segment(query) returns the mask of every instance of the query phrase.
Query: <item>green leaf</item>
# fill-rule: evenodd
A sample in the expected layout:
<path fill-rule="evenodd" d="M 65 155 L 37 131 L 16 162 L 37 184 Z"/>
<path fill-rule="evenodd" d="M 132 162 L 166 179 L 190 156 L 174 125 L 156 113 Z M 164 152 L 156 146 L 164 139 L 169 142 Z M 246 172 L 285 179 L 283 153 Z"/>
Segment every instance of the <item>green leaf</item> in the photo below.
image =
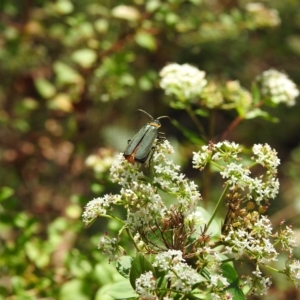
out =
<path fill-rule="evenodd" d="M 222 275 L 226 278 L 229 284 L 229 286 L 225 289 L 228 290 L 233 296 L 233 300 L 242 300 L 246 299 L 244 294 L 240 287 L 239 286 L 239 277 L 235 269 L 234 268 L 232 263 L 226 263 L 221 266 L 222 271 Z"/>
<path fill-rule="evenodd" d="M 49 81 L 44 78 L 42 78 L 38 77 L 40 78 L 35 78 L 34 83 L 35 86 L 38 92 L 41 96 L 45 98 L 49 98 L 53 97 L 56 92 L 56 90 L 53 84 Z"/>
<path fill-rule="evenodd" d="M 245 119 L 253 119 L 259 117 L 260 117 L 271 122 L 275 122 L 274 123 L 278 122 L 278 118 L 272 117 L 269 113 L 258 108 L 255 108 L 245 114 Z"/>
<path fill-rule="evenodd" d="M 75 279 L 71 279 L 63 284 L 60 288 L 58 299 L 70 300 L 74 299 L 81 300 L 87 300 L 92 299 L 92 289 L 86 284 L 88 283 L 81 281 L 83 280 Z"/>
<path fill-rule="evenodd" d="M 1 187 L 0 192 L 0 201 L 4 201 L 5 200 L 14 194 L 14 190 L 12 188 L 5 186 L 3 187 Z"/>
<path fill-rule="evenodd" d="M 140 254 L 139 254 L 133 259 L 132 264 L 132 266 L 130 272 L 130 277 L 129 275 L 131 285 L 135 290 L 135 281 L 143 274 L 151 270 L 154 275 L 155 271 L 152 265 L 145 257 Z"/>
<path fill-rule="evenodd" d="M 96 20 L 94 24 L 95 28 L 98 32 L 104 34 L 102 33 L 106 33 L 109 27 L 109 23 L 108 21 L 104 19 L 99 19 L 101 20 Z"/>
<path fill-rule="evenodd" d="M 22 132 L 28 132 L 30 130 L 30 126 L 28 122 L 26 121 L 28 120 L 22 119 L 15 119 L 13 125 L 13 127 Z"/>
<path fill-rule="evenodd" d="M 75 51 L 71 56 L 72 60 L 79 64 L 80 65 L 85 68 L 91 67 L 94 62 L 96 61 L 97 57 L 95 51 L 88 48 L 83 48 L 85 49 L 80 49 Z"/>
<path fill-rule="evenodd" d="M 140 46 L 149 50 L 152 51 L 156 50 L 157 47 L 155 39 L 152 35 L 144 31 L 140 31 L 136 34 L 135 39 L 136 43 Z"/>
<path fill-rule="evenodd" d="M 107 294 L 115 299 L 123 299 L 136 298 L 137 296 L 137 295 L 132 288 L 128 280 L 120 282 L 110 285 L 106 290 L 106 292 Z"/>
<path fill-rule="evenodd" d="M 79 73 L 77 73 L 77 71 L 66 64 L 60 61 L 56 61 L 53 66 L 54 72 L 56 73 L 57 79 L 60 83 L 79 83 L 83 81 L 83 80 Z"/>
<path fill-rule="evenodd" d="M 135 78 L 131 75 L 128 73 L 126 73 L 121 75 L 119 80 L 120 84 L 124 85 L 125 86 L 133 86 L 135 83 Z"/>
<path fill-rule="evenodd" d="M 268 113 L 261 110 L 262 109 L 256 108 L 251 110 L 245 114 L 245 119 L 253 119 L 259 117 L 266 116 Z"/>
<path fill-rule="evenodd" d="M 99 262 L 94 266 L 93 274 L 88 275 L 92 275 L 92 277 L 96 278 L 96 282 L 99 287 L 103 287 L 107 285 L 110 285 L 116 282 L 120 282 L 124 280 L 124 279 L 117 271 L 114 265 L 113 265 L 106 260 Z"/>
<path fill-rule="evenodd" d="M 22 101 L 22 106 L 27 110 L 34 110 L 38 108 L 39 107 L 39 103 L 34 99 L 30 97 L 25 97 Z"/>
<path fill-rule="evenodd" d="M 92 299 L 97 300 L 114 300 L 116 299 L 111 296 L 107 294 L 104 294 L 103 290 L 105 290 L 106 292 L 107 288 L 106 286 L 102 287 L 97 291 L 97 292 L 94 298 Z"/>
<path fill-rule="evenodd" d="M 129 278 L 130 270 L 131 270 L 131 266 L 133 259 L 132 257 L 128 256 L 122 256 L 122 257 L 118 259 L 116 267 L 117 271 L 124 277 L 127 278 Z"/>
<path fill-rule="evenodd" d="M 183 102 L 175 100 L 170 102 L 170 106 L 175 109 L 180 110 L 186 109 L 187 105 L 187 103 L 185 102 Z"/>
<path fill-rule="evenodd" d="M 252 85 L 251 89 L 253 102 L 254 104 L 258 104 L 260 100 L 260 91 L 256 83 L 252 83 Z"/>
<path fill-rule="evenodd" d="M 144 91 L 147 91 L 152 89 L 153 87 L 153 82 L 146 76 L 141 76 L 138 81 L 139 88 Z"/>
<path fill-rule="evenodd" d="M 45 248 L 40 240 L 36 239 L 33 239 L 29 241 L 24 245 L 24 250 L 29 259 L 33 264 L 39 268 L 43 268 L 47 266 L 49 263 L 50 259 L 50 255 Z"/>
<path fill-rule="evenodd" d="M 208 110 L 204 109 L 198 109 L 194 110 L 194 113 L 197 115 L 204 117 L 208 117 L 209 113 L 208 114 Z"/>
<path fill-rule="evenodd" d="M 221 267 L 223 276 L 227 278 L 227 279 L 230 284 L 233 283 L 237 283 L 239 279 L 239 277 L 235 269 L 234 268 L 232 263 L 223 263 Z"/>
<path fill-rule="evenodd" d="M 63 15 L 64 14 L 68 14 L 72 12 L 74 8 L 74 7 L 71 1 L 65 0 L 59 0 L 54 4 L 54 8 L 56 12 Z"/>
<path fill-rule="evenodd" d="M 199 134 L 197 134 L 187 129 L 180 124 L 177 120 L 174 119 L 171 121 L 174 126 L 181 131 L 182 134 L 192 143 L 196 145 L 202 145 L 206 144 L 205 140 L 206 140 L 204 137 Z"/>
<path fill-rule="evenodd" d="M 159 8 L 162 4 L 160 0 L 149 0 L 151 1 L 147 1 L 146 4 L 146 11 L 151 12 L 153 12 Z"/>

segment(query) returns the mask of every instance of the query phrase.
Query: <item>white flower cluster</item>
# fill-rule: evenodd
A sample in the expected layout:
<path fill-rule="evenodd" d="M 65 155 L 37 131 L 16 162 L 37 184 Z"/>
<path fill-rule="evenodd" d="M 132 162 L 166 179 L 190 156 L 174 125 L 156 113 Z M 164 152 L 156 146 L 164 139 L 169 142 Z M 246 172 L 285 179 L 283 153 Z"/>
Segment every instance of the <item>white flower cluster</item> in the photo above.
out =
<path fill-rule="evenodd" d="M 245 195 L 247 199 L 251 200 L 251 199 L 255 200 L 258 204 L 263 200 L 268 201 L 266 200 L 274 199 L 278 193 L 279 189 L 279 183 L 278 179 L 273 177 L 267 176 L 263 179 L 259 177 L 252 178 L 250 170 L 246 167 L 233 163 L 229 163 L 231 164 L 226 165 L 220 173 L 223 179 L 227 179 L 226 182 L 229 186 L 231 190 L 238 188 L 242 190 L 247 190 Z"/>
<path fill-rule="evenodd" d="M 220 272 L 221 267 L 223 258 L 224 258 L 223 254 L 214 249 L 209 246 L 204 246 L 203 248 L 199 249 L 198 253 L 201 258 L 197 263 L 198 268 L 207 267 L 212 273 L 216 273 Z"/>
<path fill-rule="evenodd" d="M 269 276 L 263 276 L 261 271 L 260 271 L 258 267 L 257 268 L 256 270 L 252 272 L 254 276 L 249 276 L 245 277 L 245 280 L 244 285 L 246 285 L 249 287 L 251 287 L 251 295 L 266 295 L 269 289 L 272 284 L 272 282 Z"/>
<path fill-rule="evenodd" d="M 220 282 L 224 288 L 225 287 L 229 285 L 229 284 L 226 278 L 219 274 L 212 274 L 210 277 L 211 285 L 209 285 L 213 287 L 213 286 L 217 287 L 219 284 Z"/>
<path fill-rule="evenodd" d="M 120 195 L 105 195 L 105 196 L 93 199 L 87 204 L 83 213 L 82 217 L 85 224 L 85 226 L 89 226 L 94 220 L 102 215 L 104 215 L 107 213 L 107 209 L 110 209 L 112 205 L 120 201 Z"/>
<path fill-rule="evenodd" d="M 230 159 L 239 160 L 238 154 L 242 151 L 242 149 L 237 143 L 226 141 L 225 141 L 214 144 L 210 143 L 207 147 L 206 145 L 202 146 L 200 151 L 198 152 L 193 152 L 193 167 L 201 170 L 205 167 L 208 162 L 213 161 L 217 161 L 222 160 L 226 162 Z"/>
<path fill-rule="evenodd" d="M 252 22 L 254 27 L 273 27 L 279 25 L 281 21 L 277 10 L 273 9 L 267 8 L 264 4 L 255 2 L 250 2 L 245 6 L 247 13 L 248 11 L 248 16 Z"/>
<path fill-rule="evenodd" d="M 195 211 L 201 197 L 198 188 L 194 182 L 190 181 L 182 174 L 178 172 L 180 167 L 171 161 L 166 159 L 165 154 L 173 152 L 173 149 L 167 140 L 158 144 L 151 160 L 151 167 L 154 169 L 152 182 L 147 182 L 145 175 L 141 172 L 139 163 L 132 164 L 125 160 L 122 153 L 118 155 L 112 167 L 110 176 L 112 181 L 117 183 L 122 186 L 120 194 L 114 195 L 107 195 L 93 200 L 88 203 L 83 214 L 83 220 L 87 226 L 90 224 L 98 217 L 107 213 L 107 209 L 110 209 L 113 204 L 118 205 L 123 205 L 127 210 L 127 219 L 125 222 L 130 229 L 135 231 L 139 228 L 151 228 L 150 224 L 154 225 L 155 220 L 161 220 L 173 209 L 182 212 L 183 217 L 195 212 Z M 158 188 L 164 190 L 168 193 L 173 195 L 176 202 L 176 209 L 173 205 L 169 211 L 158 192 Z"/>
<path fill-rule="evenodd" d="M 213 291 L 219 290 L 219 294 L 223 294 L 224 290 L 229 284 L 227 280 L 223 275 L 211 273 L 208 279 L 199 274 L 196 269 L 194 269 L 189 265 L 188 265 L 183 257 L 183 253 L 179 250 L 167 250 L 169 251 L 162 252 L 156 255 L 153 265 L 153 267 L 156 267 L 159 272 L 165 273 L 164 279 L 169 279 L 170 289 L 182 293 L 188 293 L 192 291 L 194 285 L 200 283 Z M 201 250 L 201 257 L 206 261 L 205 257 L 208 255 L 210 262 L 210 268 L 206 262 L 205 267 L 205 268 L 210 270 L 210 272 L 214 270 L 211 265 L 217 265 L 217 271 L 220 271 L 220 267 L 221 259 L 214 250 L 206 247 Z M 218 263 L 213 262 L 214 258 Z M 228 299 L 231 299 L 228 293 Z M 198 268 L 201 268 L 200 264 Z"/>
<path fill-rule="evenodd" d="M 173 95 L 181 101 L 185 101 L 191 99 L 200 95 L 207 83 L 207 81 L 205 78 L 205 72 L 198 69 L 188 64 L 178 65 L 180 64 L 172 63 L 163 68 L 159 73 L 162 78 L 160 82 L 161 89 L 164 89 L 167 95 Z"/>
<path fill-rule="evenodd" d="M 168 141 L 166 141 L 160 145 L 160 151 L 156 151 L 153 155 L 153 161 L 156 162 L 154 166 L 155 172 L 153 180 L 154 183 L 159 185 L 162 189 L 171 194 L 176 196 L 176 203 L 178 203 L 178 210 L 182 212 L 184 216 L 188 216 L 190 214 L 195 212 L 200 200 L 201 200 L 201 196 L 198 190 L 198 186 L 194 182 L 187 179 L 184 174 L 178 172 L 181 166 L 175 164 L 171 161 L 166 159 L 164 153 L 168 153 L 171 151 L 169 149 L 170 145 Z"/>
<path fill-rule="evenodd" d="M 265 167 L 270 171 L 272 171 L 272 173 L 277 173 L 277 169 L 280 163 L 280 159 L 277 157 L 277 153 L 275 149 L 273 149 L 267 144 L 261 145 L 263 144 L 255 144 L 252 149 L 255 156 L 256 155 L 255 161 Z"/>
<path fill-rule="evenodd" d="M 208 146 L 202 146 L 201 150 L 193 155 L 193 162 L 194 168 L 198 168 L 202 170 L 208 162 L 220 169 L 220 174 L 232 190 L 238 187 L 239 189 L 247 192 L 245 196 L 249 199 L 253 199 L 258 203 L 264 200 L 274 199 L 279 190 L 279 182 L 276 176 L 277 172 L 277 168 L 280 162 L 277 156 L 277 152 L 268 145 L 254 145 L 252 150 L 255 155 L 252 159 L 255 160 L 255 164 L 259 164 L 263 166 L 267 169 L 266 176 L 261 176 L 252 178 L 249 166 L 245 166 L 236 162 L 242 159 L 237 155 L 243 150 L 238 144 L 225 141 L 215 144 L 211 144 Z"/>
<path fill-rule="evenodd" d="M 278 192 L 279 186 L 277 175 L 277 169 L 280 163 L 276 151 L 266 144 L 258 144 L 253 146 L 252 164 L 247 158 L 246 163 L 242 163 L 243 148 L 238 144 L 226 141 L 202 147 L 193 157 L 193 164 L 195 168 L 203 169 L 210 162 L 225 180 L 226 186 L 218 203 L 225 199 L 228 211 L 222 228 L 217 227 L 218 235 L 209 234 L 215 213 L 207 218 L 204 211 L 198 207 L 201 196 L 195 183 L 187 179 L 180 171 L 180 167 L 166 158 L 166 154 L 174 152 L 172 146 L 166 140 L 156 144 L 148 171 L 151 170 L 151 177 L 147 177 L 142 171 L 142 166 L 138 163 L 129 163 L 124 157 L 123 153 L 119 154 L 110 170 L 111 180 L 121 186 L 121 193 L 114 195 L 110 194 L 94 199 L 87 204 L 83 216 L 83 221 L 87 226 L 100 216 L 109 216 L 114 205 L 122 205 L 127 211 L 127 219 L 120 222 L 124 225 L 137 250 L 145 255 L 150 254 L 154 261 L 152 265 L 156 271 L 143 273 L 135 282 L 136 289 L 139 299 L 162 300 L 171 300 L 174 295 L 184 297 L 200 290 L 210 294 L 213 299 L 233 299 L 226 274 L 224 267 L 230 260 L 248 257 L 257 267 L 252 276 L 240 278 L 240 286 L 248 287 L 252 292 L 261 295 L 266 293 L 271 283 L 270 278 L 262 275 L 259 267 L 277 261 L 279 254 L 276 250 L 279 245 L 291 255 L 295 242 L 291 227 L 281 228 L 280 233 L 273 234 L 270 220 L 255 210 L 254 199 L 260 209 L 268 206 L 268 199 L 273 199 Z M 108 256 L 111 261 L 116 260 L 125 253 L 119 243 L 119 237 L 114 239 L 105 234 L 99 241 L 99 249 Z M 294 259 L 282 272 L 298 286 L 300 282 L 300 262 Z M 168 207 L 163 200 L 164 193 L 175 202 Z M 261 176 L 253 177 L 251 171 L 254 166 L 256 172 L 263 168 Z M 264 206 L 259 203 L 265 200 Z"/>
<path fill-rule="evenodd" d="M 191 291 L 194 284 L 202 282 L 204 279 L 201 275 L 197 273 L 197 271 L 188 265 L 182 257 L 182 252 L 178 250 L 167 250 L 169 251 L 159 253 L 155 258 L 153 266 L 158 268 L 159 271 L 163 271 L 167 272 L 165 279 L 169 279 L 170 283 L 170 288 L 179 291 L 186 293 Z"/>
<path fill-rule="evenodd" d="M 183 262 L 184 260 L 182 256 L 182 252 L 179 250 L 169 250 L 166 252 L 162 252 L 155 257 L 155 261 L 153 264 L 154 267 L 159 267 L 161 270 L 166 271 L 170 268 L 169 267 L 180 262 Z"/>
<path fill-rule="evenodd" d="M 178 203 L 178 208 L 185 215 L 195 211 L 201 196 L 195 183 L 186 179 L 184 175 L 178 172 L 180 167 L 171 161 L 165 158 L 165 154 L 173 152 L 173 149 L 167 140 L 157 146 L 152 158 L 152 163 L 154 171 L 152 184 L 146 182 L 142 180 L 144 176 L 139 170 L 139 164 L 131 165 L 120 154 L 119 158 L 111 168 L 111 178 L 122 186 L 120 193 L 122 198 L 125 202 L 128 209 L 127 219 L 127 223 L 130 228 L 137 228 L 151 224 L 156 217 L 162 218 L 166 215 L 167 209 L 157 190 L 157 186 L 176 197 L 176 203 Z"/>
<path fill-rule="evenodd" d="M 265 264 L 275 260 L 276 262 L 278 254 L 270 240 L 272 233 L 272 226 L 270 220 L 266 216 L 262 216 L 257 219 L 255 223 L 243 226 L 241 226 L 237 229 L 233 227 L 224 238 L 224 240 L 227 244 L 226 249 L 227 254 L 231 254 L 233 256 L 237 259 L 244 254 L 248 254 L 251 258 L 256 260 L 259 263 Z"/>
<path fill-rule="evenodd" d="M 102 237 L 101 237 L 98 244 L 98 249 L 103 253 L 109 256 L 109 260 L 111 261 L 115 261 L 119 258 L 120 254 L 120 249 L 118 244 L 118 240 L 115 238 L 110 238 L 110 237 L 106 235 Z"/>
<path fill-rule="evenodd" d="M 156 282 L 156 280 L 152 272 L 150 271 L 148 271 L 140 276 L 136 281 L 135 284 L 136 284 L 136 288 L 135 289 L 137 294 L 141 295 L 140 299 L 157 300 L 158 300 L 158 298 L 155 294 Z"/>
<path fill-rule="evenodd" d="M 158 193 L 158 190 L 149 183 L 145 184 L 141 182 L 135 185 L 132 190 L 129 188 L 125 189 L 123 188 L 120 192 L 122 196 L 128 204 L 127 207 L 127 218 L 126 222 L 129 228 L 134 230 L 137 228 L 146 226 L 153 221 L 153 216 L 159 216 L 164 217 L 167 209 L 161 197 Z"/>
<path fill-rule="evenodd" d="M 293 281 L 297 288 L 299 288 L 300 284 L 300 261 L 295 259 L 294 258 L 292 262 L 289 262 L 288 260 L 286 270 L 288 277 L 292 281 Z"/>
<path fill-rule="evenodd" d="M 287 75 L 274 69 L 269 70 L 265 71 L 260 75 L 256 79 L 261 89 L 261 93 L 262 97 L 266 98 L 270 101 L 275 104 L 284 103 L 288 106 L 295 106 L 295 98 L 299 96 L 299 91 L 296 86 L 294 82 L 289 79 Z"/>
<path fill-rule="evenodd" d="M 297 245 L 295 238 L 295 234 L 291 227 L 290 226 L 286 226 L 285 228 L 280 230 L 280 232 L 276 234 L 277 241 L 282 245 L 282 249 L 289 252 L 291 256 L 293 251 L 293 250 Z"/>

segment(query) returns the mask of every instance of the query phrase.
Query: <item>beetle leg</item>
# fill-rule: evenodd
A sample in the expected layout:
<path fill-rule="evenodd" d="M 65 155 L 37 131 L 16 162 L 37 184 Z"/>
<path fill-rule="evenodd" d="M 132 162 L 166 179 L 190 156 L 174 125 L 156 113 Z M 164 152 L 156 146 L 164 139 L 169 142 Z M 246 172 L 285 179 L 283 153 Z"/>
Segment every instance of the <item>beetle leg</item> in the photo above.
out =
<path fill-rule="evenodd" d="M 150 151 L 147 161 L 147 165 L 149 171 L 150 169 L 150 167 L 153 157 L 156 146 L 153 146 Z"/>

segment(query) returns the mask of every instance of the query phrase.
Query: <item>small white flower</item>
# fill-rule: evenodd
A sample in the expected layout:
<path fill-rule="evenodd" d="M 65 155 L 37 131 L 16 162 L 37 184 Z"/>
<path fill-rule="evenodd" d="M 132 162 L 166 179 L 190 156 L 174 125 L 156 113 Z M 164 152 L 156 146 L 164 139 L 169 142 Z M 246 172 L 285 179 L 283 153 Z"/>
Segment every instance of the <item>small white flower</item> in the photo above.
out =
<path fill-rule="evenodd" d="M 256 270 L 252 272 L 256 277 L 261 278 L 262 276 L 262 272 L 257 268 Z"/>
<path fill-rule="evenodd" d="M 238 188 L 244 192 L 246 198 L 255 200 L 258 204 L 264 200 L 274 199 L 278 193 L 279 189 L 279 182 L 276 177 L 277 173 L 277 168 L 280 162 L 277 156 L 277 152 L 268 145 L 267 144 L 263 145 L 258 144 L 253 146 L 253 152 L 255 155 L 252 159 L 263 166 L 267 169 L 265 176 L 261 176 L 252 178 L 249 167 L 242 164 L 235 163 L 242 160 L 239 155 L 242 151 L 242 147 L 238 144 L 233 142 L 224 141 L 216 144 L 211 143 L 207 146 L 202 146 L 200 152 L 193 152 L 193 167 L 202 170 L 209 162 L 221 169 L 220 175 L 225 179 L 231 190 Z"/>
<path fill-rule="evenodd" d="M 201 211 L 197 210 L 193 212 L 192 212 L 185 217 L 185 222 L 188 223 L 192 223 L 194 225 L 204 225 L 206 221 L 205 220 Z"/>
<path fill-rule="evenodd" d="M 122 253 L 119 252 L 118 240 L 115 238 L 110 238 L 109 236 L 105 235 L 100 238 L 98 245 L 98 249 L 103 253 L 108 255 L 110 261 L 116 261 Z"/>
<path fill-rule="evenodd" d="M 184 260 L 182 256 L 182 252 L 179 250 L 167 250 L 169 251 L 159 253 L 155 258 L 155 263 L 154 261 L 153 266 L 158 268 L 162 271 L 165 271 L 169 269 L 170 267 L 179 262 L 184 261 Z"/>
<path fill-rule="evenodd" d="M 277 240 L 281 243 L 283 251 L 284 250 L 289 251 L 290 254 L 292 254 L 293 250 L 297 245 L 295 238 L 295 233 L 290 226 L 286 226 L 285 229 L 281 229 L 278 236 L 277 235 Z"/>
<path fill-rule="evenodd" d="M 193 285 L 202 281 L 203 281 L 203 277 L 199 274 L 198 275 L 197 271 L 190 266 L 183 262 L 178 262 L 178 263 L 171 267 L 166 276 L 165 277 L 166 279 L 170 279 L 171 283 L 171 288 L 173 288 L 176 290 L 184 292 L 190 292 L 192 289 Z"/>
<path fill-rule="evenodd" d="M 82 215 L 83 221 L 85 224 L 87 226 L 93 222 L 96 218 L 102 215 L 105 215 L 107 211 L 112 205 L 113 204 L 119 201 L 120 201 L 120 195 L 108 195 L 108 194 L 102 197 L 96 198 L 88 202 L 88 203 L 85 207 L 84 211 Z"/>
<path fill-rule="evenodd" d="M 260 295 L 266 295 L 268 291 L 270 286 L 272 285 L 272 281 L 271 281 L 270 277 L 262 277 L 259 282 L 260 286 L 260 291 L 257 293 Z"/>
<path fill-rule="evenodd" d="M 135 291 L 141 296 L 141 299 L 154 300 L 158 300 L 158 297 L 154 294 L 156 286 L 156 280 L 152 272 L 150 271 L 143 274 L 137 279 L 136 280 L 135 285 L 136 283 L 136 287 Z"/>
<path fill-rule="evenodd" d="M 220 174 L 224 179 L 228 178 L 227 182 L 230 186 L 235 187 L 233 186 L 238 186 L 243 189 L 247 184 L 249 181 L 250 170 L 244 167 L 243 165 L 234 163 L 229 163 L 231 164 L 226 165 L 220 173 Z"/>
<path fill-rule="evenodd" d="M 205 145 L 203 146 L 202 146 L 200 151 L 198 152 L 193 152 L 193 161 L 192 161 L 194 169 L 195 168 L 199 168 L 200 170 L 203 169 L 210 160 L 211 159 L 212 151 L 210 147 Z"/>
<path fill-rule="evenodd" d="M 288 277 L 296 286 L 298 289 L 300 285 L 300 261 L 296 259 L 292 259 L 294 260 L 291 262 L 288 260 L 286 264 L 287 264 L 287 266 L 285 270 Z"/>
<path fill-rule="evenodd" d="M 278 254 L 273 245 L 270 239 L 272 232 L 272 228 L 271 221 L 265 216 L 260 216 L 254 224 L 248 225 L 244 224 L 249 227 L 235 229 L 233 226 L 223 240 L 227 242 L 226 253 L 233 255 L 237 259 L 244 254 L 248 254 L 252 259 L 256 259 L 256 262 L 266 264 L 277 260 Z"/>
<path fill-rule="evenodd" d="M 252 148 L 252 150 L 256 157 L 254 158 L 256 162 L 269 169 L 270 169 L 276 173 L 278 167 L 280 163 L 280 159 L 277 157 L 277 153 L 275 149 L 273 149 L 267 144 L 261 145 L 263 144 L 255 144 Z"/>
<path fill-rule="evenodd" d="M 261 93 L 263 97 L 268 99 L 275 104 L 284 103 L 288 106 L 294 106 L 296 102 L 295 103 L 295 98 L 299 96 L 299 91 L 296 86 L 294 82 L 289 79 L 287 75 L 271 68 L 270 70 L 265 71 L 260 75 L 256 79 L 259 84 L 261 88 Z"/>
<path fill-rule="evenodd" d="M 180 64 L 172 63 L 163 68 L 160 72 L 161 79 L 160 84 L 161 88 L 164 89 L 167 95 L 173 95 L 182 101 L 188 100 L 198 96 L 199 97 L 204 88 L 208 81 L 205 78 L 205 72 L 198 69 L 188 64 L 178 65 Z"/>
<path fill-rule="evenodd" d="M 222 141 L 224 142 L 219 142 L 216 144 L 211 144 L 208 146 L 204 145 L 199 152 L 193 152 L 193 167 L 202 170 L 205 166 L 210 160 L 214 161 L 225 160 L 223 161 L 227 162 L 230 160 L 239 160 L 238 154 L 242 151 L 242 149 L 239 144 L 232 142 L 226 141 Z"/>
<path fill-rule="evenodd" d="M 229 284 L 226 278 L 219 274 L 212 274 L 210 278 L 211 284 L 211 286 L 218 286 L 220 282 L 224 287 L 225 287 L 229 285 Z"/>
<path fill-rule="evenodd" d="M 202 281 L 203 281 L 203 277 L 195 270 L 185 263 L 185 261 L 182 256 L 182 252 L 179 250 L 167 250 L 169 251 L 159 253 L 155 258 L 153 266 L 158 268 L 161 271 L 167 272 L 165 278 L 170 280 L 171 288 L 179 291 L 186 292 L 191 292 L 193 285 Z"/>

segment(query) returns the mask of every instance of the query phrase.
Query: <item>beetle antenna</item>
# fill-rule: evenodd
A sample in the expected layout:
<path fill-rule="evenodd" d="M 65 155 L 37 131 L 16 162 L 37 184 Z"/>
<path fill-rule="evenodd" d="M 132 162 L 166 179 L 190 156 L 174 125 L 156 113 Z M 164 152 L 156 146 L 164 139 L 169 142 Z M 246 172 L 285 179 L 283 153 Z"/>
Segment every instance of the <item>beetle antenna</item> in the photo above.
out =
<path fill-rule="evenodd" d="M 154 119 L 150 114 L 145 111 L 141 109 L 137 109 L 140 111 L 148 115 L 151 119 L 151 120 L 155 120 Z"/>
<path fill-rule="evenodd" d="M 167 119 L 171 120 L 169 116 L 161 116 L 157 118 L 158 120 L 164 118 L 169 118 Z"/>

